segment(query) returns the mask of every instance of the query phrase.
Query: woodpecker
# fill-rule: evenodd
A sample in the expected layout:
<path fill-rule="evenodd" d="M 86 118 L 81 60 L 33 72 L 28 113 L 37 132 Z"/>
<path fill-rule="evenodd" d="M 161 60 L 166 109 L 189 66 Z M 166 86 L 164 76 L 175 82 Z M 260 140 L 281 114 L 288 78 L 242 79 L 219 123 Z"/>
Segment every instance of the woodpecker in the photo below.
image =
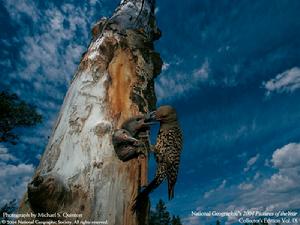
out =
<path fill-rule="evenodd" d="M 125 121 L 121 126 L 121 129 L 116 129 L 112 137 L 112 142 L 116 153 L 119 159 L 125 162 L 129 160 L 137 157 L 141 154 L 146 155 L 149 147 L 148 135 L 147 132 L 149 131 L 151 122 L 145 122 L 145 115 L 137 115 L 139 116 L 134 116 Z"/>
<path fill-rule="evenodd" d="M 179 168 L 180 156 L 183 145 L 183 140 L 182 133 L 177 117 L 176 110 L 170 106 L 166 105 L 160 107 L 156 110 L 146 115 L 146 121 L 157 121 L 160 123 L 160 127 L 155 146 L 154 147 L 154 152 L 156 157 L 157 167 L 155 177 L 138 195 L 132 208 L 134 211 L 139 208 L 151 192 L 156 188 L 162 183 L 165 178 L 168 182 L 168 197 L 170 201 L 174 196 L 174 188 L 177 178 L 178 170 Z"/>
<path fill-rule="evenodd" d="M 112 142 L 116 153 L 119 159 L 125 162 L 136 157 L 140 154 L 139 148 L 137 147 L 141 146 L 141 144 L 139 140 L 131 136 L 131 135 L 127 130 L 123 129 L 116 129 L 112 137 Z"/>
<path fill-rule="evenodd" d="M 146 119 L 147 118 L 143 115 L 136 115 L 138 116 L 134 116 L 128 119 L 121 125 L 121 129 L 124 129 L 128 131 L 133 137 L 138 138 L 150 129 L 151 122 L 147 122 Z M 147 119 L 149 120 L 148 117 Z"/>

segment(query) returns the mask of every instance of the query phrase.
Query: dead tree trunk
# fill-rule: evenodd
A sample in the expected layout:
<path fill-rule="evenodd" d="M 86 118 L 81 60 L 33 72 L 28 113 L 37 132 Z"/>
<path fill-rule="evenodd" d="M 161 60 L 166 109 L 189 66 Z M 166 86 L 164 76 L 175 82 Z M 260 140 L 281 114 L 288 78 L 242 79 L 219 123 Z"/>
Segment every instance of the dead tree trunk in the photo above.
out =
<path fill-rule="evenodd" d="M 57 213 L 83 214 L 68 219 L 107 221 L 108 224 L 125 225 L 147 224 L 147 212 L 143 213 L 142 219 L 138 222 L 136 214 L 131 213 L 131 206 L 140 186 L 147 184 L 147 157 L 135 159 L 125 162 L 120 161 L 116 156 L 111 141 L 112 132 L 121 125 L 123 121 L 132 116 L 154 109 L 156 101 L 153 78 L 160 73 L 162 64 L 159 54 L 154 52 L 153 41 L 160 37 L 160 32 L 156 26 L 154 14 L 155 0 L 123 0 L 110 19 L 103 18 L 92 28 L 93 38 L 87 51 L 83 57 L 66 96 L 51 137 L 32 182 L 28 186 L 28 191 L 25 195 L 19 211 L 23 213 L 27 212 L 52 213 L 59 219 Z"/>

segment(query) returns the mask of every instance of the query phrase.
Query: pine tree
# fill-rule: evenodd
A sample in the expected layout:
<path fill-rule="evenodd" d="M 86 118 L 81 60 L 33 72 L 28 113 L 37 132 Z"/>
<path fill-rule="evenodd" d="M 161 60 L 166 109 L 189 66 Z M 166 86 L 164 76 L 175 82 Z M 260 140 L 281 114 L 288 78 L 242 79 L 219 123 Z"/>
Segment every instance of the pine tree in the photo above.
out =
<path fill-rule="evenodd" d="M 159 223 L 158 213 L 155 211 L 151 210 L 150 213 L 149 221 L 149 225 L 158 225 Z"/>
<path fill-rule="evenodd" d="M 7 220 L 7 217 L 5 217 L 4 213 L 6 213 L 10 214 L 14 212 L 17 208 L 17 203 L 16 199 L 14 199 L 8 202 L 0 208 L 0 224 L 5 224 Z"/>
<path fill-rule="evenodd" d="M 221 224 L 219 220 L 217 220 L 216 223 L 216 225 L 220 225 Z"/>
<path fill-rule="evenodd" d="M 174 216 L 174 214 L 171 221 L 171 225 L 182 225 L 181 221 L 179 216 Z"/>
<path fill-rule="evenodd" d="M 158 225 L 169 225 L 170 223 L 170 215 L 166 208 L 165 203 L 160 199 L 156 207 L 156 211 L 158 218 L 158 223 L 159 221 Z"/>
<path fill-rule="evenodd" d="M 156 206 L 155 210 L 151 210 L 150 212 L 149 221 L 149 225 L 182 225 L 181 221 L 179 216 L 172 215 L 172 220 L 169 212 L 168 212 L 164 202 L 160 199 Z"/>
<path fill-rule="evenodd" d="M 35 106 L 27 103 L 19 98 L 16 94 L 12 94 L 5 91 L 1 91 L 0 94 L 0 109 L 1 107 L 0 116 L 0 142 L 9 142 L 13 144 L 17 144 L 18 135 L 14 131 L 15 128 L 22 127 L 27 127 L 35 125 L 42 121 L 42 117 L 36 110 Z"/>

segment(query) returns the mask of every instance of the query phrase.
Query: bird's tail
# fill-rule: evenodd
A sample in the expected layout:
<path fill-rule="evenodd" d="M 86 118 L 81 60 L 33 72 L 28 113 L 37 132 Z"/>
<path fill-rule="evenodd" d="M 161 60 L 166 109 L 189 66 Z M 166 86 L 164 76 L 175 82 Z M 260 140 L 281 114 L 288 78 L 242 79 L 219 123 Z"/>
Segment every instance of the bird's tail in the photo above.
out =
<path fill-rule="evenodd" d="M 174 198 L 174 183 L 173 185 L 169 179 L 168 180 L 168 199 L 170 200 Z"/>

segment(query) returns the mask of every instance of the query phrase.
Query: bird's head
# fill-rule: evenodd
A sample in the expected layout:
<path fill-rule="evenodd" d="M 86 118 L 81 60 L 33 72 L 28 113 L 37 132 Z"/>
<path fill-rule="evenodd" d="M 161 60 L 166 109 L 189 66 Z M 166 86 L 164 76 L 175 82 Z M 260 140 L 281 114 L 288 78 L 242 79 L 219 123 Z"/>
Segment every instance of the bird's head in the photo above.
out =
<path fill-rule="evenodd" d="M 157 121 L 161 123 L 161 124 L 166 123 L 170 123 L 177 122 L 177 117 L 176 110 L 172 107 L 168 105 L 163 105 L 165 106 L 161 106 L 156 110 L 151 112 L 146 115 L 146 121 Z"/>
<path fill-rule="evenodd" d="M 125 121 L 122 125 L 121 128 L 127 130 L 132 136 L 136 137 L 136 135 L 140 132 L 146 131 L 150 129 L 150 125 L 153 123 L 145 121 L 146 119 L 144 115 L 136 115 L 138 116 L 134 116 Z"/>
<path fill-rule="evenodd" d="M 113 143 L 114 144 L 124 143 L 129 142 L 138 142 L 138 140 L 131 136 L 129 132 L 127 130 L 123 129 L 116 129 L 112 137 Z"/>

